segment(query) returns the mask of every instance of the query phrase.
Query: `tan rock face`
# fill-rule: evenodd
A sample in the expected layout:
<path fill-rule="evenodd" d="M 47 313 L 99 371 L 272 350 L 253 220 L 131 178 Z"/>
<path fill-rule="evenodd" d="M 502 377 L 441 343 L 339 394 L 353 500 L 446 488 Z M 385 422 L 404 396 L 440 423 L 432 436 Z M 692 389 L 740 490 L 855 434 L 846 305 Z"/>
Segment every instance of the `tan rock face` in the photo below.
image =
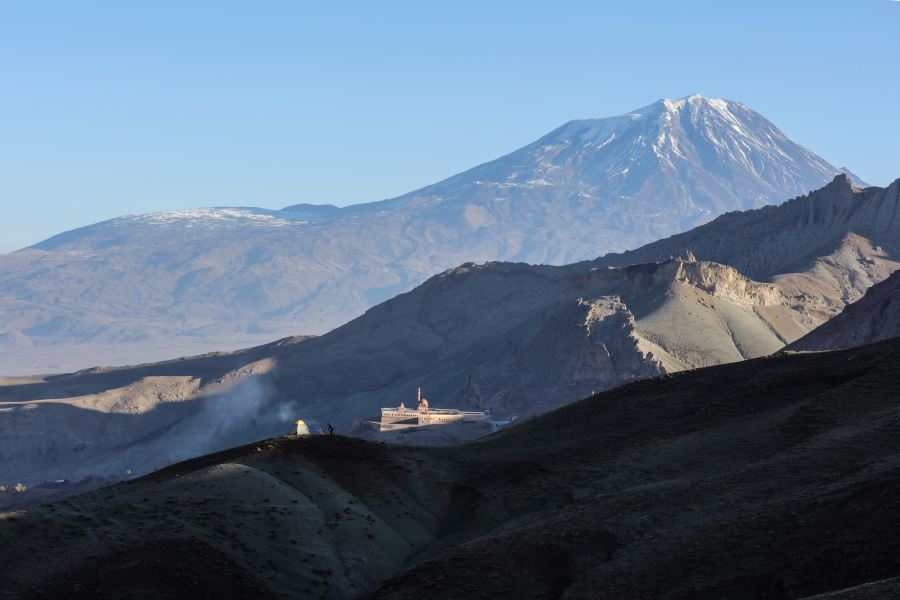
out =
<path fill-rule="evenodd" d="M 550 357 L 560 374 L 560 382 L 569 381 L 570 386 L 592 385 L 596 389 L 603 389 L 609 386 L 609 381 L 639 379 L 659 375 L 665 372 L 661 364 L 653 358 L 651 353 L 645 352 L 640 348 L 634 316 L 618 296 L 602 296 L 592 300 L 579 299 L 572 307 L 572 322 L 582 319 L 580 328 L 557 329 L 555 334 L 551 331 L 547 332 L 547 340 L 550 345 Z"/>
<path fill-rule="evenodd" d="M 673 280 L 687 284 L 705 292 L 715 298 L 719 298 L 747 306 L 764 306 L 787 305 L 789 300 L 777 286 L 755 282 L 742 275 L 736 270 L 730 266 L 707 262 L 695 262 L 677 261 L 673 262 L 675 269 Z"/>

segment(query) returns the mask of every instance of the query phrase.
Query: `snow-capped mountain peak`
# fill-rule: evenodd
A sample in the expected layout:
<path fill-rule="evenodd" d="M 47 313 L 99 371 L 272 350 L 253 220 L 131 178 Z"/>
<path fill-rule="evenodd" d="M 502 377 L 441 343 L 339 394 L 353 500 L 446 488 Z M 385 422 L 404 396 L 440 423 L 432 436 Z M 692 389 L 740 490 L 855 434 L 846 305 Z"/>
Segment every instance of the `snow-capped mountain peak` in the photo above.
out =
<path fill-rule="evenodd" d="M 200 340 L 210 349 L 226 339 L 229 345 L 248 345 L 290 333 L 322 333 L 447 268 L 470 261 L 505 260 L 559 265 L 630 248 L 686 230 L 725 212 L 781 202 L 827 184 L 842 171 L 793 141 L 766 119 L 740 102 L 694 95 L 678 99 L 664 99 L 610 118 L 572 120 L 521 149 L 399 198 L 348 207 L 294 205 L 278 210 L 244 207 L 203 208 L 118 218 L 57 235 L 24 252 L 0 256 L 0 293 L 5 292 L 5 308 L 0 311 L 0 333 L 18 341 L 15 352 L 0 355 L 0 365 L 22 360 L 22 345 L 64 344 L 74 341 L 109 342 L 113 356 L 119 357 L 116 340 L 146 340 L 149 348 L 163 339 L 173 354 L 192 352 Z M 184 338 L 185 344 L 176 351 L 173 340 Z"/>
<path fill-rule="evenodd" d="M 604 210 L 657 236 L 695 225 L 726 210 L 747 209 L 801 195 L 829 181 L 840 170 L 789 138 L 772 123 L 740 102 L 694 94 L 680 99 L 664 99 L 615 117 L 572 120 L 531 144 L 511 154 L 425 190 L 439 189 L 446 183 L 470 179 L 482 186 L 530 187 L 543 186 L 568 195 L 596 199 L 593 208 Z"/>

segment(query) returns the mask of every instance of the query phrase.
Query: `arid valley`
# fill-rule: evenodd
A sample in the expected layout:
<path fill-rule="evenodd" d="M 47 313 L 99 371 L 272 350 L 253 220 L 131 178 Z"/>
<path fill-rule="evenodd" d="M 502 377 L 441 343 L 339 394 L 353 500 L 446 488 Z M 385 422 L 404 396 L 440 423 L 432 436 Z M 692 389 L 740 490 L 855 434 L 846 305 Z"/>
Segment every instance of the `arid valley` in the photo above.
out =
<path fill-rule="evenodd" d="M 493 3 L 419 4 L 390 0 L 384 3 L 144 3 L 7 7 L 0 66 L 10 86 L 0 101 L 4 171 L 0 182 L 0 599 L 229 599 L 882 600 L 900 598 L 900 128 L 897 113 L 900 4 L 891 1 L 733 4 Z"/>

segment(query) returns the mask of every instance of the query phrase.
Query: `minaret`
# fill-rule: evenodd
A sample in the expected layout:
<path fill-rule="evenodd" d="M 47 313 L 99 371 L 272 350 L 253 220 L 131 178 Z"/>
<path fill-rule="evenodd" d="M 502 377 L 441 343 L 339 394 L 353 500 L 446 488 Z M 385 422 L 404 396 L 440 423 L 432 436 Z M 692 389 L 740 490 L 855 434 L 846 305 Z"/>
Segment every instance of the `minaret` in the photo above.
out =
<path fill-rule="evenodd" d="M 417 405 L 421 403 L 422 396 L 421 392 L 421 388 L 419 385 L 418 389 L 417 398 Z"/>

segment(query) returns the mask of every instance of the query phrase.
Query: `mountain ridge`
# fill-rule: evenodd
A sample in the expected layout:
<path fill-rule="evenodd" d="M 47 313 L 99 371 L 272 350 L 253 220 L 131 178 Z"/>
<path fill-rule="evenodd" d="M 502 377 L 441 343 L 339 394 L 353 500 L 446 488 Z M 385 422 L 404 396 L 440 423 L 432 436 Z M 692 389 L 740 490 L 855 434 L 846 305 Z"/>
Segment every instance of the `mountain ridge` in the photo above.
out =
<path fill-rule="evenodd" d="M 617 266 L 677 255 L 689 250 L 700 259 L 729 264 L 753 279 L 764 279 L 792 266 L 809 267 L 802 264 L 789 264 L 821 251 L 836 249 L 833 235 L 835 231 L 850 233 L 855 225 L 862 228 L 861 235 L 871 234 L 888 238 L 892 250 L 896 252 L 897 234 L 900 229 L 900 178 L 884 188 L 875 187 L 855 188 L 847 175 L 839 175 L 823 188 L 789 200 L 782 205 L 762 207 L 758 210 L 728 212 L 692 230 L 650 243 L 638 249 L 621 253 L 611 253 L 586 263 L 598 266 Z M 762 239 L 772 248 L 769 252 L 746 252 L 749 241 Z M 773 228 L 769 218 L 778 212 L 786 227 Z M 731 241 L 736 239 L 742 241 L 736 248 Z M 803 238 L 797 239 L 797 233 L 803 231 Z"/>

